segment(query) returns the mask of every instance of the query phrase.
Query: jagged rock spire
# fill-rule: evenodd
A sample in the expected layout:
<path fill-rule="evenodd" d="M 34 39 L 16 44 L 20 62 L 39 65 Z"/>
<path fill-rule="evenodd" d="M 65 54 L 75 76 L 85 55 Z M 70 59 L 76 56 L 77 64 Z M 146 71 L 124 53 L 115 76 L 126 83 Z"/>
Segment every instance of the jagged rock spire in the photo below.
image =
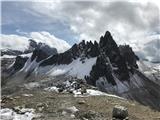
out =
<path fill-rule="evenodd" d="M 108 31 L 107 30 L 104 36 L 101 36 L 99 44 L 100 48 L 103 49 L 110 50 L 114 50 L 115 51 L 116 49 L 116 53 L 118 51 L 118 47 L 116 43 L 113 39 L 110 32 Z"/>

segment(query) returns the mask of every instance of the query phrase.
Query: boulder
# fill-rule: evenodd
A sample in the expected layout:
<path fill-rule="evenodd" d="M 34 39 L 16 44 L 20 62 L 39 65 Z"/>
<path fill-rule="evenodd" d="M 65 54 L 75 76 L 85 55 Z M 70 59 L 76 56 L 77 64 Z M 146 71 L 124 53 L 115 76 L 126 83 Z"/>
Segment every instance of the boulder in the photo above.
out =
<path fill-rule="evenodd" d="M 39 103 L 36 105 L 36 109 L 40 112 L 41 112 L 47 109 L 48 108 L 48 104 L 46 103 Z"/>
<path fill-rule="evenodd" d="M 128 118 L 128 111 L 126 107 L 117 105 L 113 108 L 112 114 L 113 120 L 115 119 L 116 120 L 116 119 L 123 120 L 127 120 Z"/>

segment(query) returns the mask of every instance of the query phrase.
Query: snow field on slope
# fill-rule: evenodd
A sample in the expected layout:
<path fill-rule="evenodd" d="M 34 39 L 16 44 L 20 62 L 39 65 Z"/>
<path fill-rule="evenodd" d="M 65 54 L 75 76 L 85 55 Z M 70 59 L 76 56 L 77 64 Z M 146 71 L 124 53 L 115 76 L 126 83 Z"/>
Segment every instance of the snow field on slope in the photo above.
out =
<path fill-rule="evenodd" d="M 85 61 L 83 64 L 81 60 L 80 62 L 80 58 L 77 59 L 72 61 L 70 64 L 66 65 L 66 64 L 46 66 L 47 67 L 40 67 L 36 68 L 34 72 L 37 74 L 47 74 L 51 76 L 63 75 L 64 74 L 70 75 L 74 77 L 76 77 L 80 79 L 84 79 L 85 76 L 89 75 L 92 68 L 92 67 L 96 62 L 97 57 L 93 57 L 95 58 L 85 59 Z"/>

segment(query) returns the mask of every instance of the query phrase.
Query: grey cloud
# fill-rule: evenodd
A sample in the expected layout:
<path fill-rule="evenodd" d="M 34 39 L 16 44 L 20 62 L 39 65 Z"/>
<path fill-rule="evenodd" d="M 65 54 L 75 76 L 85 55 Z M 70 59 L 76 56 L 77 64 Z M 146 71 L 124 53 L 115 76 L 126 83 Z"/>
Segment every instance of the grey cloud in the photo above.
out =
<path fill-rule="evenodd" d="M 157 6 L 151 3 L 145 4 L 136 3 L 132 2 L 124 2 L 120 1 L 122 2 L 111 2 L 107 3 L 99 2 L 81 2 L 65 3 L 61 5 L 61 10 L 62 16 L 66 16 L 65 19 L 67 19 L 69 24 L 74 26 L 78 29 L 78 33 L 81 34 L 85 34 L 91 38 L 92 39 L 96 39 L 98 38 L 100 34 L 104 33 L 104 31 L 108 29 L 109 30 L 114 28 L 110 28 L 112 27 L 116 27 L 116 25 L 120 24 L 125 28 L 126 36 L 123 36 L 124 39 L 128 39 L 128 33 L 132 35 L 133 32 L 145 32 L 145 33 L 149 32 L 158 31 L 157 26 L 160 26 L 159 23 L 159 10 Z M 86 22 L 89 22 L 92 21 L 94 25 L 94 27 L 87 26 Z M 83 24 L 76 20 L 77 16 L 82 18 L 83 20 Z M 89 10 L 90 10 L 94 11 L 93 12 L 92 14 Z M 113 33 L 117 31 L 113 30 Z M 93 14 L 96 13 L 98 14 Z"/>
<path fill-rule="evenodd" d="M 145 45 L 143 49 L 144 50 L 142 50 L 138 52 L 137 53 L 139 57 L 145 59 L 149 59 L 151 61 L 156 62 L 160 62 L 160 39 L 154 39 L 150 42 L 149 42 L 146 44 Z"/>
<path fill-rule="evenodd" d="M 27 14 L 31 14 L 32 16 L 36 16 L 36 22 L 40 23 L 45 27 L 49 27 L 50 24 L 57 23 L 65 25 L 74 33 L 79 36 L 79 39 L 94 40 L 99 40 L 100 35 L 102 35 L 107 30 L 111 31 L 114 38 L 118 44 L 126 43 L 132 45 L 130 46 L 135 46 L 137 41 L 139 46 L 143 48 L 146 51 L 145 56 L 153 56 L 152 54 L 156 52 L 157 54 L 158 49 L 154 48 L 150 53 L 152 44 L 146 45 L 144 44 L 149 42 L 144 38 L 150 36 L 150 34 L 156 33 L 156 34 L 160 33 L 160 24 L 159 8 L 155 4 L 151 3 L 144 4 L 136 2 L 117 1 L 111 2 L 83 2 L 81 1 L 77 2 L 73 1 L 71 2 L 50 3 L 29 2 L 29 4 L 19 4 Z M 30 19 L 32 24 L 32 18 L 25 18 Z M 56 26 L 57 32 L 58 30 Z M 21 18 L 16 18 L 19 19 Z M 2 21 L 3 23 L 3 18 Z M 15 21 L 17 20 L 12 20 Z"/>
<path fill-rule="evenodd" d="M 132 26 L 133 27 L 139 29 L 146 29 L 148 27 L 152 28 L 157 26 L 159 24 L 158 19 L 159 21 L 159 10 L 157 6 L 151 3 L 146 4 L 148 5 L 143 5 L 138 3 L 128 2 L 113 2 L 115 3 L 111 3 L 104 9 L 106 9 L 106 13 L 108 13 L 111 18 L 121 22 L 125 22 Z"/>

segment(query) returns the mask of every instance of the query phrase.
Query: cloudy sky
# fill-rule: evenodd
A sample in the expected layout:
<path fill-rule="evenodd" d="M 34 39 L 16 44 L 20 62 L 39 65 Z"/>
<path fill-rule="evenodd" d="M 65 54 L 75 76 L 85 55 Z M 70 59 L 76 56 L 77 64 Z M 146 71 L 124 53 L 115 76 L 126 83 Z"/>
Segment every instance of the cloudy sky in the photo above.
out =
<path fill-rule="evenodd" d="M 160 3 L 156 0 L 152 0 L 152 2 L 148 2 L 148 0 L 143 0 L 143 2 L 139 2 L 134 0 L 127 2 L 126 0 L 122 1 L 112 0 L 112 2 L 106 0 L 97 2 L 96 0 L 87 2 L 82 0 L 81 1 L 67 0 L 46 0 L 42 2 L 38 2 L 37 0 L 27 1 L 12 1 L 2 2 L 2 20 L 1 24 L 2 32 L 1 37 L 2 48 L 6 48 L 21 49 L 29 43 L 27 39 L 32 38 L 38 41 L 45 42 L 50 45 L 57 48 L 60 53 L 66 50 L 75 43 L 80 42 L 82 39 L 95 41 L 94 40 L 99 41 L 100 36 L 104 34 L 106 30 L 109 30 L 118 44 L 128 44 L 133 47 L 134 51 L 142 58 L 146 58 L 153 61 L 160 61 L 160 11 L 159 13 Z"/>

